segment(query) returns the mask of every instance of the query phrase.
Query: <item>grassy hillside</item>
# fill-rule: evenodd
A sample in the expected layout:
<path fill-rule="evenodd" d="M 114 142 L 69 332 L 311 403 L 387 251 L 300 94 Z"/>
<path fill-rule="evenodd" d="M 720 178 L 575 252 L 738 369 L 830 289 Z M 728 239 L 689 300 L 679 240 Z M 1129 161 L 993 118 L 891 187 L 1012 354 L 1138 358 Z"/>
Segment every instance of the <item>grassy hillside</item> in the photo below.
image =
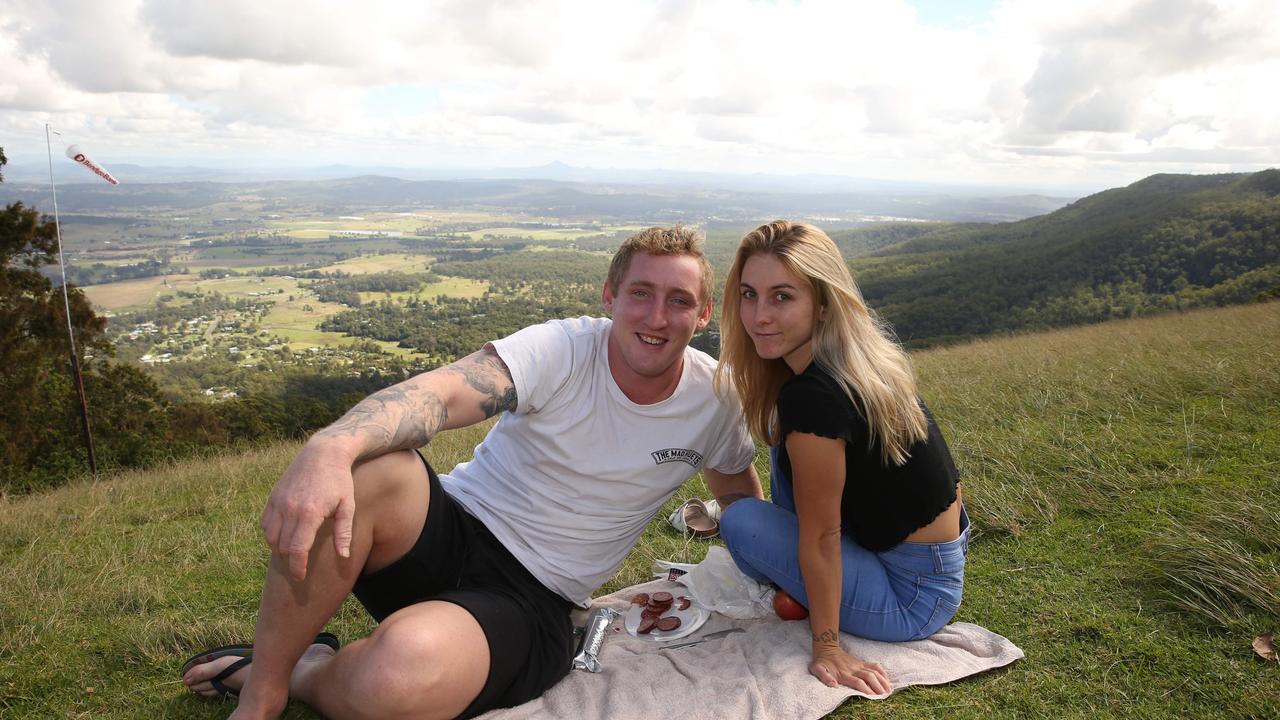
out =
<path fill-rule="evenodd" d="M 1280 717 L 1280 664 L 1257 661 L 1249 645 L 1255 635 L 1280 627 L 1280 343 L 1280 303 L 1198 311 L 976 343 L 916 354 L 925 392 L 957 455 L 975 528 L 966 598 L 957 620 L 977 623 L 1013 639 L 1028 656 L 1007 669 L 938 688 L 913 688 L 880 702 L 850 701 L 835 716 L 885 718 L 982 717 Z M 235 456 L 175 465 L 0 503 L 0 709 L 0 717 L 225 718 L 229 708 L 188 697 L 176 677 L 179 664 L 196 649 L 250 636 L 266 555 L 255 523 L 266 493 L 297 447 L 287 444 Z M 707 544 L 682 541 L 656 520 L 607 591 L 646 579 L 652 559 L 698 560 Z M 465 430 L 441 437 L 430 453 L 445 468 L 468 454 L 479 433 Z M 349 604 L 330 627 L 345 639 L 367 632 L 370 624 Z M 672 500 L 706 492 L 695 481 Z M 314 717 L 296 705 L 288 717 Z"/>
<path fill-rule="evenodd" d="M 1155 175 L 1131 185 L 1092 195 L 1046 215 L 1006 224 L 952 224 L 929 230 L 925 225 L 840 236 L 868 302 L 892 322 L 902 338 L 912 344 L 926 345 L 1001 331 L 1055 327 L 1196 307 L 1239 303 L 1280 294 L 1280 169 L 1250 174 L 1196 176 Z"/>

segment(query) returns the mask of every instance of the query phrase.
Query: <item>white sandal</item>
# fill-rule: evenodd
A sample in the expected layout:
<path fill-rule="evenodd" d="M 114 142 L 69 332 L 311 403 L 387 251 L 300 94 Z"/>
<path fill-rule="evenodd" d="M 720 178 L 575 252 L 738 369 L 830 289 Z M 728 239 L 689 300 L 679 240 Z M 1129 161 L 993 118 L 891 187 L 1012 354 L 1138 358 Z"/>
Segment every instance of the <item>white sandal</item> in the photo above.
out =
<path fill-rule="evenodd" d="M 711 538 L 719 535 L 719 520 L 721 513 L 720 506 L 716 500 L 703 501 L 698 499 L 690 499 L 682 505 L 676 508 L 668 518 L 669 523 L 679 532 L 697 538 Z"/>

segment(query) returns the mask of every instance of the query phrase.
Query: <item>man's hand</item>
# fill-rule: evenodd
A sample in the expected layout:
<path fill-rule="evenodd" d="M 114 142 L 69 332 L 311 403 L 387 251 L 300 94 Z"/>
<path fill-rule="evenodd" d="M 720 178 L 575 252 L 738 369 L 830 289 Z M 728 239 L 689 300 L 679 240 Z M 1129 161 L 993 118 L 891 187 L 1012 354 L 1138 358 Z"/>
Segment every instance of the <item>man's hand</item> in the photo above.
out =
<path fill-rule="evenodd" d="M 334 546 L 340 557 L 350 557 L 355 506 L 352 469 L 356 462 L 394 451 L 421 448 L 440 431 L 471 425 L 505 411 L 515 411 L 518 401 L 510 372 L 491 344 L 484 349 L 443 367 L 388 387 L 362 400 L 335 423 L 314 435 L 284 473 L 272 491 L 260 522 L 268 544 L 276 555 L 288 561 L 290 573 L 298 582 L 305 579 L 309 555 L 320 527 L 329 516 L 334 518 Z"/>
<path fill-rule="evenodd" d="M 883 695 L 892 691 L 892 685 L 882 667 L 877 663 L 869 663 L 855 658 L 836 646 L 816 649 L 809 667 L 810 673 L 831 688 L 843 685 L 873 695 Z"/>
<path fill-rule="evenodd" d="M 313 440 L 296 457 L 272 490 L 261 520 L 266 540 L 273 553 L 288 563 L 290 574 L 298 581 L 305 580 L 309 554 L 320 526 L 329 517 L 334 517 L 333 540 L 335 549 L 341 557 L 349 557 L 352 538 L 352 523 L 355 507 L 351 458 L 334 446 Z"/>

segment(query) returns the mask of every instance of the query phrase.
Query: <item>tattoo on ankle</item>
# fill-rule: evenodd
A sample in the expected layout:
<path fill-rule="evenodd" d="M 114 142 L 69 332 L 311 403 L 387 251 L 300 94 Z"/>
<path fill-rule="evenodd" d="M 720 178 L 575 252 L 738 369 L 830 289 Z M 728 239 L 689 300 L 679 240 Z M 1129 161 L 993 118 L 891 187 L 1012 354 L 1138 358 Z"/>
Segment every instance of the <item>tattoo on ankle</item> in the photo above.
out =
<path fill-rule="evenodd" d="M 717 500 L 722 510 L 727 507 L 732 503 L 738 500 L 746 498 L 751 496 L 744 493 L 735 492 L 717 496 Z"/>

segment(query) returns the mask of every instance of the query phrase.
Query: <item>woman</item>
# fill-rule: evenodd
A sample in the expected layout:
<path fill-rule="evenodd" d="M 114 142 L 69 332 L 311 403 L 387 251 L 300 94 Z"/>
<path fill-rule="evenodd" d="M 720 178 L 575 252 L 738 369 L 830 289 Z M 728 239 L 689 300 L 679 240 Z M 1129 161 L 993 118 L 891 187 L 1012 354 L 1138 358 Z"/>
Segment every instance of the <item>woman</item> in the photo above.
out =
<path fill-rule="evenodd" d="M 880 666 L 853 658 L 839 647 L 838 630 L 875 640 L 902 641 L 930 636 L 949 621 L 960 605 L 969 522 L 960 499 L 957 472 L 941 432 L 919 398 L 909 358 L 865 304 L 836 245 L 819 228 L 778 219 L 755 230 L 743 238 L 727 280 L 722 317 L 722 348 L 716 383 L 731 380 L 740 395 L 751 433 L 771 446 L 771 503 L 748 498 L 729 505 L 722 518 L 722 536 L 741 570 L 758 581 L 774 583 L 808 607 L 813 646 L 810 672 L 829 686 L 843 685 L 876 695 L 893 689 Z"/>

